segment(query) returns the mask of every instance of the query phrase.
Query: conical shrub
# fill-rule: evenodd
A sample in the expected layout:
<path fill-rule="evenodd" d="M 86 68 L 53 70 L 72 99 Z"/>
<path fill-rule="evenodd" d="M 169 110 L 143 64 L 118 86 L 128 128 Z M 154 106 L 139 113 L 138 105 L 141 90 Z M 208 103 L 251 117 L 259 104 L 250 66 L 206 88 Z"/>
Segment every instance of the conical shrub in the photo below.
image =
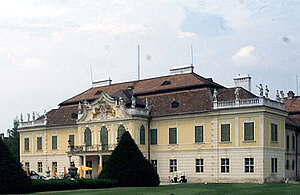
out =
<path fill-rule="evenodd" d="M 160 182 L 159 177 L 157 173 L 151 163 L 144 157 L 142 153 L 137 146 L 127 130 L 122 136 L 118 145 L 112 153 L 110 157 L 106 163 L 99 177 L 101 178 L 105 178 L 117 180 L 119 186 L 136 186 L 134 187 L 143 186 L 158 186 Z"/>

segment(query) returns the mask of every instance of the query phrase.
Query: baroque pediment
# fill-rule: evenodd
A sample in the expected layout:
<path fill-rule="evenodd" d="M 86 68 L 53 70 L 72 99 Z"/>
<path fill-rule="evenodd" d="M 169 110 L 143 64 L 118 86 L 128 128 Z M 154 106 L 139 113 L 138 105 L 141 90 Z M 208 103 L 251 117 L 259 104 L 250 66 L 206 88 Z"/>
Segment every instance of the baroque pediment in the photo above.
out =
<path fill-rule="evenodd" d="M 125 112 L 123 107 L 117 104 L 115 100 L 103 91 L 100 96 L 94 101 L 90 103 L 89 104 L 86 100 L 82 105 L 79 106 L 82 106 L 81 113 L 78 114 L 78 118 L 77 122 L 82 122 L 95 121 L 111 119 L 122 118 L 126 118 L 130 116 L 130 115 Z"/>

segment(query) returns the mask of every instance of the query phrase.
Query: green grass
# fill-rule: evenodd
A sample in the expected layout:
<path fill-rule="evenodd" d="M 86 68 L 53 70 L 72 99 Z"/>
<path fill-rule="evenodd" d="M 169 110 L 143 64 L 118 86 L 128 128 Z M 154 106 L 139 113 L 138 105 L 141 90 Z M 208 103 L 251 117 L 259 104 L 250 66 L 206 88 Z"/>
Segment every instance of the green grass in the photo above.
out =
<path fill-rule="evenodd" d="M 300 185 L 292 184 L 231 184 L 180 184 L 176 185 L 170 185 L 155 187 L 127 187 L 117 188 L 95 189 L 82 189 L 78 190 L 49 192 L 35 193 L 38 194 L 63 194 L 65 195 L 70 194 L 74 195 L 79 194 L 89 195 L 94 194 L 116 195 L 125 194 L 137 194 L 142 195 L 146 194 L 161 195 L 172 195 L 170 194 L 179 195 L 185 195 L 208 194 L 261 194 L 265 195 L 272 194 L 272 195 L 279 194 L 300 194 Z"/>

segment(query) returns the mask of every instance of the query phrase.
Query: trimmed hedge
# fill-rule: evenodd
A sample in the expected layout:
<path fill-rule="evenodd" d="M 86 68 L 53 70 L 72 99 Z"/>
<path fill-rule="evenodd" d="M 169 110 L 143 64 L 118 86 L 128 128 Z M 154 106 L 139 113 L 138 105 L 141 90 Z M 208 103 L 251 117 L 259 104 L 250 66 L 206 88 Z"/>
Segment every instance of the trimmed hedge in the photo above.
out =
<path fill-rule="evenodd" d="M 52 180 L 32 180 L 31 191 L 34 192 L 51 191 L 70 190 L 81 189 L 100 188 L 105 188 L 116 187 L 117 182 L 112 180 L 106 179 L 88 179 L 70 180 L 54 179 Z"/>

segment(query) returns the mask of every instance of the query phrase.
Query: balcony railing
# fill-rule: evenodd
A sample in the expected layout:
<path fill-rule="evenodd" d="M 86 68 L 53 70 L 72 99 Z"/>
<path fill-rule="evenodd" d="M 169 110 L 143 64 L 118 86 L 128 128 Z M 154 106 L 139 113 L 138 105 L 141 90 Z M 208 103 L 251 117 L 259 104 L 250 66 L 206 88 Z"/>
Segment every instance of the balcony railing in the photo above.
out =
<path fill-rule="evenodd" d="M 257 106 L 266 106 L 274 108 L 281 110 L 285 110 L 284 103 L 283 103 L 269 99 L 262 97 L 258 98 L 246 99 L 241 99 L 229 101 L 214 101 L 213 104 L 213 109 L 217 109 L 232 108 L 246 107 Z"/>
<path fill-rule="evenodd" d="M 71 146 L 71 147 L 69 152 L 72 153 L 76 153 L 93 152 L 112 152 L 115 148 L 118 145 L 116 144 L 95 144 L 97 145 L 85 146 L 87 145 Z"/>

